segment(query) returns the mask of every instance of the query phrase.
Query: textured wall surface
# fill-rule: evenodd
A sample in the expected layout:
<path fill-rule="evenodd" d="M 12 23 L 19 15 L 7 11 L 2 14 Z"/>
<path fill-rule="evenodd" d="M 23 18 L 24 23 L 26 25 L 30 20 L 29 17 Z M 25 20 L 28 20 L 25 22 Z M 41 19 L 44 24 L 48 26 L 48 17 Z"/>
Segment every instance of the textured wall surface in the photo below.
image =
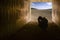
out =
<path fill-rule="evenodd" d="M 21 0 L 23 1 L 19 0 L 0 0 L 0 35 L 2 36 L 6 34 L 6 35 L 12 33 L 16 32 L 17 30 L 25 24 L 26 24 L 26 23 L 28 19 L 27 17 L 29 17 L 29 8 L 30 10 L 29 3 L 30 5 L 29 0 Z"/>
<path fill-rule="evenodd" d="M 53 0 L 53 7 L 52 18 L 53 23 L 54 21 L 59 27 L 60 25 L 60 0 Z"/>

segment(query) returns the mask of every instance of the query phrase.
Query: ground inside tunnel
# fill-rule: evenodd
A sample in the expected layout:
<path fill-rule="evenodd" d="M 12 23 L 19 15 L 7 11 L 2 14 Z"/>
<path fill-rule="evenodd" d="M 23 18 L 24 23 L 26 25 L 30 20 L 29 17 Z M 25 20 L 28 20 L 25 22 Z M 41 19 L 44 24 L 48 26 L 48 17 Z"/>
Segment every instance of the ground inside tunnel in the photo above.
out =
<path fill-rule="evenodd" d="M 37 22 L 30 22 L 28 23 L 21 28 L 15 33 L 7 37 L 2 38 L 5 40 L 5 39 L 8 40 L 6 39 L 11 40 L 34 40 L 47 39 L 51 40 L 52 39 L 60 39 L 60 32 L 59 34 L 60 31 L 58 27 L 53 23 L 49 23 L 48 27 L 46 31 L 42 31 L 40 27 L 39 27 Z"/>

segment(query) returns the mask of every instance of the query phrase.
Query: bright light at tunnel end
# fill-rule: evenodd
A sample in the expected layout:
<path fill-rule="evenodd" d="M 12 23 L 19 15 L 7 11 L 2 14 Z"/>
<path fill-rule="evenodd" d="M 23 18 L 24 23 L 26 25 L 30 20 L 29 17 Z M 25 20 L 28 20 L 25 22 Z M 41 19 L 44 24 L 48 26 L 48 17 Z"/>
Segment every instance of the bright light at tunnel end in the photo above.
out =
<path fill-rule="evenodd" d="M 52 2 L 32 2 L 31 4 L 31 8 L 34 8 L 40 10 L 51 9 L 52 9 Z"/>

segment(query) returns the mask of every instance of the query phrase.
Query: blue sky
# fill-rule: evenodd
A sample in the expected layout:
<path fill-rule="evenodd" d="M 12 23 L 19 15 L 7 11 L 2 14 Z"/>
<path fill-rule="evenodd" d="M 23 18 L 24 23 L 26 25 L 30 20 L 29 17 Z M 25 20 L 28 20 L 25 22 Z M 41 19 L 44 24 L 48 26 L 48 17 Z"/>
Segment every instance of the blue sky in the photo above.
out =
<path fill-rule="evenodd" d="M 32 2 L 31 4 L 31 8 L 34 8 L 40 10 L 48 9 L 52 9 L 52 2 Z"/>

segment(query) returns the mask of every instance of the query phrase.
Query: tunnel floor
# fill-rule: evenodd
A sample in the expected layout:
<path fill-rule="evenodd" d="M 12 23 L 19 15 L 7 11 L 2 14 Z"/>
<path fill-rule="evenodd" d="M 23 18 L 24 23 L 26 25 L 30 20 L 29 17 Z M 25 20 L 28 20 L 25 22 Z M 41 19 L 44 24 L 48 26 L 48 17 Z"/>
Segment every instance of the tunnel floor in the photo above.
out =
<path fill-rule="evenodd" d="M 6 40 L 39 40 L 43 39 L 41 40 L 45 39 L 49 40 L 54 39 L 60 39 L 60 31 L 58 27 L 53 23 L 49 23 L 48 27 L 46 31 L 42 31 L 40 27 L 39 27 L 37 22 L 30 22 L 25 25 L 14 34 L 10 35 L 9 37 L 5 37 Z"/>

